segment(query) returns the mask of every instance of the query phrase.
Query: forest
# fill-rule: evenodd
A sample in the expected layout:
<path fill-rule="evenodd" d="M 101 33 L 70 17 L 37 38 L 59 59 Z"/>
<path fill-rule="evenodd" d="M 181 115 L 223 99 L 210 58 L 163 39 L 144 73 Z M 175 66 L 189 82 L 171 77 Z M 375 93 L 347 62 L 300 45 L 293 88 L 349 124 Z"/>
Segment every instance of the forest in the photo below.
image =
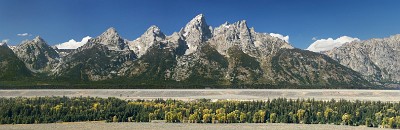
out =
<path fill-rule="evenodd" d="M 400 128 L 400 102 L 360 101 L 334 100 L 322 101 L 311 99 L 298 99 L 294 100 L 285 98 L 271 99 L 264 101 L 232 101 L 226 100 L 212 101 L 208 99 L 202 99 L 190 101 L 173 100 L 173 99 L 142 100 L 128 101 L 116 98 L 80 97 L 19 97 L 15 98 L 0 98 L 0 124 L 22 124 L 45 123 L 92 121 L 119 122 L 150 122 L 153 120 L 163 120 L 169 123 L 289 123 L 312 124 L 330 124 L 355 126 L 364 125 L 368 127 Z"/>

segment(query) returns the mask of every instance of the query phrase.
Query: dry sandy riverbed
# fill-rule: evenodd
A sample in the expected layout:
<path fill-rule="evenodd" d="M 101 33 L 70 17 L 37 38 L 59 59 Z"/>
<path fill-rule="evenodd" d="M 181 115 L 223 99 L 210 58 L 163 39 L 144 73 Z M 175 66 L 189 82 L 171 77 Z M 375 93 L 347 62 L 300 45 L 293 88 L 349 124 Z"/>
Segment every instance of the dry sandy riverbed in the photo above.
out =
<path fill-rule="evenodd" d="M 267 123 L 269 124 L 261 123 L 248 123 L 226 124 L 200 124 L 178 123 L 115 123 L 93 122 L 76 122 L 72 123 L 63 123 L 41 124 L 28 124 L 6 125 L 0 125 L 0 129 L 15 130 L 113 130 L 111 129 L 120 130 L 182 130 L 251 130 L 260 129 L 267 130 L 265 129 L 278 130 L 381 130 L 378 128 L 371 128 L 363 126 L 351 126 L 337 125 L 315 124 L 310 125 L 306 124 L 293 124 L 273 123 L 275 124 Z"/>
<path fill-rule="evenodd" d="M 316 100 L 323 100 L 338 99 L 372 101 L 385 101 L 400 102 L 400 90 L 370 90 L 336 89 L 19 89 L 17 90 L 0 90 L 0 97 L 19 97 L 58 96 L 77 97 L 81 96 L 86 97 L 86 96 L 107 98 L 108 97 L 115 97 L 128 100 L 143 99 L 155 99 L 159 98 L 166 99 L 189 100 L 206 98 L 207 99 L 217 100 L 221 99 L 234 100 L 263 100 L 284 97 L 290 99 L 304 99 L 313 98 Z"/>

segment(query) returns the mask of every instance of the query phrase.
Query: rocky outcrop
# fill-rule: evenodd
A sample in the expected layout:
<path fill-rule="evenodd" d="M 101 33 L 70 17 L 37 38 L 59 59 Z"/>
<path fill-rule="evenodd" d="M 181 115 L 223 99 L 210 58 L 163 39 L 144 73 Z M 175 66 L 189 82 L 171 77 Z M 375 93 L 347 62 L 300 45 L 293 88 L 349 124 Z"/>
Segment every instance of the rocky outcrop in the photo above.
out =
<path fill-rule="evenodd" d="M 88 40 L 88 43 L 93 43 L 105 45 L 109 50 L 120 51 L 125 50 L 129 50 L 129 48 L 127 44 L 126 40 L 125 40 L 119 36 L 119 35 L 115 29 L 115 28 L 112 27 L 108 29 L 99 36 L 95 38 L 93 38 Z"/>
<path fill-rule="evenodd" d="M 186 25 L 179 33 L 180 36 L 186 41 L 188 48 L 185 53 L 185 55 L 188 55 L 196 51 L 199 47 L 202 44 L 212 36 L 212 30 L 210 26 L 206 24 L 205 18 L 203 14 L 199 14 L 188 23 Z"/>
<path fill-rule="evenodd" d="M 88 40 L 86 44 L 73 51 L 69 54 L 61 59 L 61 63 L 53 70 L 52 75 L 59 79 L 81 81 L 97 81 L 111 79 L 123 75 L 119 71 L 125 62 L 135 60 L 137 56 L 129 48 L 124 39 L 119 36 L 117 32 L 114 28 L 109 28 L 106 32 L 102 33 L 99 37 L 92 39 Z"/>
<path fill-rule="evenodd" d="M 38 36 L 33 39 L 34 40 L 26 41 L 25 41 L 16 47 L 15 47 L 14 51 L 17 56 L 22 60 L 31 71 L 36 72 L 47 72 L 54 68 L 57 64 L 59 59 L 59 54 L 40 37 Z"/>
<path fill-rule="evenodd" d="M 247 22 L 244 20 L 231 24 L 227 23 L 227 22 L 220 26 L 214 29 L 213 36 L 208 42 L 220 52 L 221 54 L 226 55 L 229 48 L 234 46 L 238 46 L 243 52 L 254 57 L 264 57 L 270 55 L 272 55 L 282 48 L 288 48 L 292 49 L 293 47 L 288 43 L 278 38 L 270 36 L 269 34 L 263 33 L 258 33 L 253 30 L 255 29 L 247 27 Z"/>
<path fill-rule="evenodd" d="M 160 42 L 164 41 L 166 37 L 157 26 L 151 26 L 145 33 L 135 40 L 131 42 L 128 44 L 130 49 L 134 51 L 138 57 L 140 57 L 146 53 L 148 49 L 158 42 Z"/>
<path fill-rule="evenodd" d="M 400 46 L 400 35 L 395 35 L 387 38 L 379 39 L 372 39 L 358 42 L 354 42 L 348 43 L 342 46 L 329 51 L 324 53 L 341 64 L 350 68 L 364 75 L 368 80 L 377 82 L 386 83 L 400 83 Z"/>

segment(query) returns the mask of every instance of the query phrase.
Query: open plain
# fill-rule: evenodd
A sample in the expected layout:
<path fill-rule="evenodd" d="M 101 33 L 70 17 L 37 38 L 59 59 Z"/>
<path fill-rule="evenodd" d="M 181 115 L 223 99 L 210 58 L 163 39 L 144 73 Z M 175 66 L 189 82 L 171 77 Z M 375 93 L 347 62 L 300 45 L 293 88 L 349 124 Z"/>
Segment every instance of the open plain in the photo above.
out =
<path fill-rule="evenodd" d="M 161 98 L 162 99 L 172 99 L 188 101 L 188 100 L 203 99 L 211 99 L 212 101 L 221 100 L 264 100 L 278 98 L 301 99 L 329 100 L 333 99 L 337 100 L 341 99 L 350 100 L 373 101 L 381 101 L 400 102 L 400 90 L 361 90 L 339 89 L 17 89 L 15 90 L 0 90 L 0 97 L 48 97 L 55 96 L 78 97 L 88 97 L 86 96 L 104 98 L 111 97 L 115 97 L 126 100 L 133 100 L 140 99 L 149 100 Z"/>

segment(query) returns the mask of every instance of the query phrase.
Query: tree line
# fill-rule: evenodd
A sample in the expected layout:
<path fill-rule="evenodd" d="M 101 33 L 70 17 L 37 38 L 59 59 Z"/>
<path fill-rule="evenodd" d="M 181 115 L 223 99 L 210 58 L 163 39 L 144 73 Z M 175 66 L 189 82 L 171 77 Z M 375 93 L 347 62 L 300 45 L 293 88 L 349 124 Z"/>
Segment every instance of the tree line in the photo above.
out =
<path fill-rule="evenodd" d="M 159 99 L 150 101 L 144 100 L 127 101 L 112 97 L 108 98 L 86 97 L 34 97 L 30 98 L 24 97 L 19 97 L 15 98 L 0 98 L 0 124 L 24 124 L 43 123 L 66 122 L 91 121 L 122 122 L 150 122 L 153 120 L 164 120 L 171 123 L 271 123 L 289 123 L 312 124 L 325 124 L 348 125 L 354 126 L 363 125 L 371 127 L 400 128 L 400 102 L 362 101 L 333 100 L 327 101 L 322 101 L 311 99 L 299 99 L 295 100 L 283 98 L 271 99 L 264 101 L 231 101 L 223 100 L 214 102 L 207 99 L 202 99 L 191 101 L 171 100 L 173 99 L 165 100 Z"/>

